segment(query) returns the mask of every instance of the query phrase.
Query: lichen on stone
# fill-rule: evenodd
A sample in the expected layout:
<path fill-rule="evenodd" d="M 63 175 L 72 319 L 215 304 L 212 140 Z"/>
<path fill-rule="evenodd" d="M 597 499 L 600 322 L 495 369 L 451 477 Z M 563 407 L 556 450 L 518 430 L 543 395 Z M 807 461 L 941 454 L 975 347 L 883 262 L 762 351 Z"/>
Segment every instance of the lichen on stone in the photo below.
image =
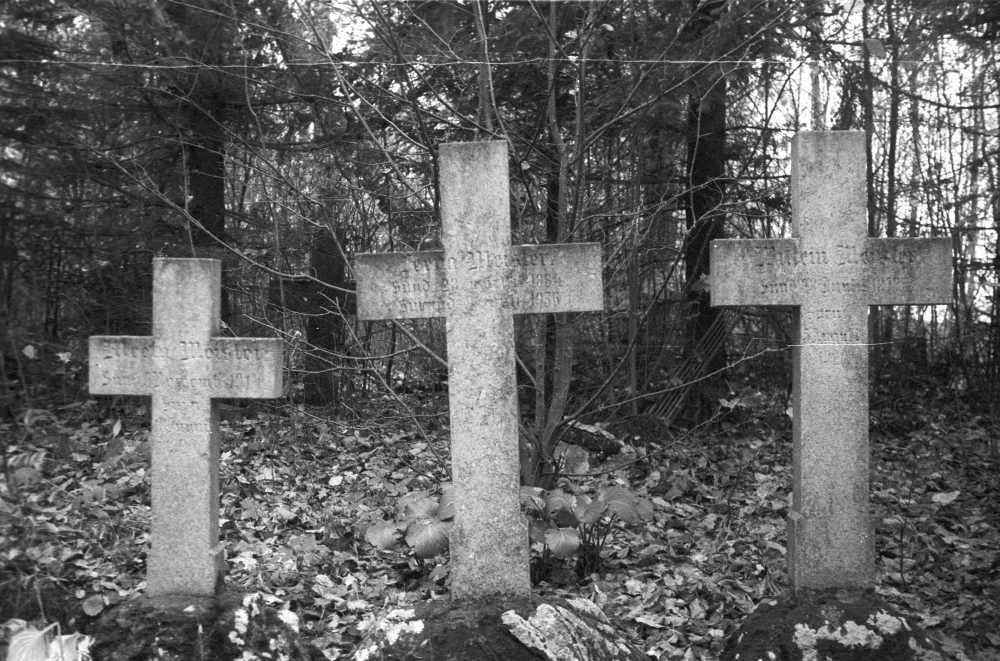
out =
<path fill-rule="evenodd" d="M 581 598 L 570 598 L 566 601 L 571 607 L 604 623 L 609 623 L 610 621 L 605 613 L 599 606 L 589 599 Z"/>
<path fill-rule="evenodd" d="M 877 648 L 883 644 L 884 638 L 877 632 L 862 624 L 860 625 L 848 619 L 841 627 L 844 631 L 842 635 L 839 631 L 831 631 L 831 639 L 849 646 L 865 646 L 873 649 Z"/>
<path fill-rule="evenodd" d="M 300 626 L 299 618 L 297 614 L 286 608 L 279 610 L 277 616 L 286 626 L 296 633 L 300 631 L 299 624 Z"/>
<path fill-rule="evenodd" d="M 540 635 L 536 628 L 528 621 L 523 618 L 514 610 L 508 610 L 501 614 L 501 620 L 518 640 L 529 648 L 538 649 L 544 649 L 545 642 Z"/>
<path fill-rule="evenodd" d="M 259 604 L 261 596 L 259 592 L 255 592 L 245 596 L 242 601 L 242 604 L 249 613 L 250 617 L 254 617 L 260 613 L 260 609 Z"/>
<path fill-rule="evenodd" d="M 401 636 L 405 634 L 419 635 L 424 629 L 424 621 L 420 619 L 412 619 L 416 617 L 415 609 L 410 609 L 394 609 L 378 620 L 369 622 L 365 629 L 374 628 L 376 635 L 370 644 L 359 648 L 354 652 L 353 659 L 357 661 L 365 661 L 379 655 L 379 651 L 382 645 L 382 638 L 387 646 L 395 645 Z"/>
<path fill-rule="evenodd" d="M 387 641 L 390 646 L 395 644 L 401 635 L 406 634 L 420 634 L 424 628 L 424 624 L 422 620 L 414 619 L 416 612 L 412 609 L 394 609 L 388 613 L 385 619 L 378 624 L 379 630 L 383 632 Z"/>
<path fill-rule="evenodd" d="M 830 641 L 848 647 L 867 647 L 873 649 L 879 648 L 884 643 L 884 638 L 877 632 L 864 625 L 860 625 L 849 619 L 839 627 L 834 628 L 827 622 L 822 626 L 814 630 L 805 624 L 796 624 L 793 640 L 802 652 L 804 661 L 813 661 L 817 658 L 816 647 L 820 641 Z"/>
<path fill-rule="evenodd" d="M 799 623 L 795 625 L 795 631 L 793 635 L 793 639 L 797 646 L 801 649 L 808 647 L 815 647 L 817 636 L 816 632 L 809 628 L 806 624 Z"/>
<path fill-rule="evenodd" d="M 605 624 L 608 620 L 602 611 L 593 617 L 599 622 L 589 622 L 572 609 L 543 603 L 536 608 L 535 613 L 525 619 L 512 609 L 501 614 L 501 620 L 518 640 L 527 647 L 541 652 L 551 659 L 571 659 L 580 658 L 582 654 L 592 655 L 599 649 L 603 651 L 595 658 L 616 658 L 628 655 L 628 648 L 615 639 L 613 628 Z M 590 615 L 594 609 L 601 610 L 596 605 L 573 603 L 586 600 L 573 600 L 568 602 L 576 609 Z"/>
<path fill-rule="evenodd" d="M 354 661 L 366 661 L 374 655 L 377 651 L 377 645 L 373 644 L 356 650 L 353 657 Z"/>
<path fill-rule="evenodd" d="M 386 615 L 386 619 L 391 620 L 399 620 L 397 621 L 409 620 L 415 617 L 415 610 L 411 608 L 407 609 L 393 609 Z"/>
<path fill-rule="evenodd" d="M 234 630 L 230 631 L 227 638 L 233 643 L 237 645 L 243 645 L 245 640 L 241 637 L 246 634 L 249 623 L 249 614 L 245 608 L 238 608 L 233 613 L 234 623 L 233 621 Z"/>
<path fill-rule="evenodd" d="M 894 616 L 881 610 L 880 610 L 868 616 L 867 624 L 874 627 L 881 632 L 890 635 L 896 634 L 903 630 L 909 630 L 909 626 L 904 618 Z"/>

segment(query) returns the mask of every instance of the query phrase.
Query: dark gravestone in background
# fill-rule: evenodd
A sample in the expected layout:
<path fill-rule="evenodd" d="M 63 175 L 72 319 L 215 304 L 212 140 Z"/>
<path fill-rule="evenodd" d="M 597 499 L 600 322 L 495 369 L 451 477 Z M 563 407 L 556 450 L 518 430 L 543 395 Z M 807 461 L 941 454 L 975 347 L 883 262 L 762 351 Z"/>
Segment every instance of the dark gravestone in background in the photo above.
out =
<path fill-rule="evenodd" d="M 353 292 L 354 284 L 346 279 L 346 269 L 343 250 L 343 231 L 337 230 L 337 237 L 324 227 L 313 231 L 308 273 L 321 282 L 302 280 L 271 281 L 269 289 L 269 299 L 272 305 L 281 306 L 283 302 L 288 311 L 303 315 L 304 334 L 308 347 L 304 364 L 304 397 L 307 404 L 328 405 L 336 402 L 341 385 L 337 376 L 335 354 L 345 351 L 344 315 L 354 313 L 354 296 L 346 291 Z"/>

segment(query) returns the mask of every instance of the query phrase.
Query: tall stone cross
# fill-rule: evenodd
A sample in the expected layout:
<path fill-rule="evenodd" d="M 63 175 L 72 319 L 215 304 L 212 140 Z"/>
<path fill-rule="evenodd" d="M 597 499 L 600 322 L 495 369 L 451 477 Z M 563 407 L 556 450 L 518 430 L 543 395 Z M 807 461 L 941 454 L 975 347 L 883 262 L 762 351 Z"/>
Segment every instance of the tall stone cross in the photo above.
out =
<path fill-rule="evenodd" d="M 789 562 L 793 588 L 866 587 L 874 584 L 875 554 L 869 507 L 868 316 L 871 305 L 947 303 L 950 299 L 952 275 L 950 239 L 888 239 L 867 237 L 864 133 L 860 132 L 813 132 L 797 134 L 792 143 L 792 239 L 716 240 L 711 245 L 711 295 L 713 306 L 798 306 L 798 318 L 793 350 L 793 503 L 789 519 Z"/>
<path fill-rule="evenodd" d="M 151 545 L 147 563 L 147 595 L 152 598 L 178 596 L 213 597 L 223 564 L 218 527 L 219 495 L 218 461 L 219 447 L 217 415 L 212 398 L 276 398 L 282 395 L 282 342 L 278 339 L 216 337 L 220 323 L 220 296 L 221 262 L 213 259 L 158 259 L 153 259 L 153 336 L 92 336 L 89 343 L 89 389 L 91 394 L 151 395 L 152 507 Z"/>
<path fill-rule="evenodd" d="M 519 462 L 513 314 L 599 310 L 603 304 L 600 244 L 563 244 L 510 246 L 510 234 L 507 150 L 505 142 L 444 143 L 440 149 L 440 179 L 443 251 L 358 255 L 355 265 L 359 319 L 415 318 L 445 316 L 448 359 L 452 470 L 456 510 L 451 536 L 452 594 L 454 598 L 527 598 L 530 594 L 528 534 L 519 501 Z"/>

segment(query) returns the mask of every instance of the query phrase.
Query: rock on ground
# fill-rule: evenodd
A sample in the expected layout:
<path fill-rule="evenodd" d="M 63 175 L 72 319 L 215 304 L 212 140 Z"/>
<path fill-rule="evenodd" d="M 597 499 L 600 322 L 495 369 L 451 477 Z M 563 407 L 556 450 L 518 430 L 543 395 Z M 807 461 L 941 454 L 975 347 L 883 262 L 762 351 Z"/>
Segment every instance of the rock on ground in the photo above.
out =
<path fill-rule="evenodd" d="M 719 661 L 944 661 L 945 657 L 928 640 L 923 632 L 870 592 L 826 591 L 805 591 L 795 596 L 789 595 L 763 603 L 752 613 L 727 643 Z"/>
<path fill-rule="evenodd" d="M 596 605 L 586 599 L 552 600 L 534 604 L 512 604 L 510 608 L 484 606 L 466 602 L 440 601 L 424 603 L 413 609 L 394 609 L 383 614 L 372 624 L 365 639 L 355 650 L 352 658 L 356 661 L 431 661 L 639 661 L 648 658 L 632 647 Z"/>

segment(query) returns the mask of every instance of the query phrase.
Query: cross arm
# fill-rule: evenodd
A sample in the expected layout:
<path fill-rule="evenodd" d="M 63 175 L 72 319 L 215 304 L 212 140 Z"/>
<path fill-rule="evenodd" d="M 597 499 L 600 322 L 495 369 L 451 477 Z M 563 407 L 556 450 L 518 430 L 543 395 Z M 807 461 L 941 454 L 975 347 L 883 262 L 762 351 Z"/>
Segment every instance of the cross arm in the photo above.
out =
<path fill-rule="evenodd" d="M 546 244 L 514 246 L 514 312 L 520 314 L 593 311 L 603 309 L 603 295 L 601 249 L 600 243 L 573 243 L 569 244 Z"/>
<path fill-rule="evenodd" d="M 148 395 L 152 393 L 155 376 L 153 357 L 154 342 L 152 337 L 144 336 L 91 336 L 89 340 L 89 390 L 90 394 Z"/>
<path fill-rule="evenodd" d="M 280 339 L 260 338 L 212 338 L 205 353 L 211 364 L 211 396 L 216 398 L 269 399 L 281 397 L 283 388 L 283 344 Z"/>
<path fill-rule="evenodd" d="M 951 243 L 949 238 L 865 238 L 861 244 L 852 242 L 848 239 L 813 249 L 804 248 L 801 239 L 719 240 L 711 242 L 711 288 L 712 304 L 718 306 L 758 305 L 801 305 L 827 295 L 839 301 L 875 305 L 944 303 L 950 301 L 952 280 Z"/>
<path fill-rule="evenodd" d="M 601 247 L 599 243 L 512 245 L 511 252 L 513 312 L 518 314 L 585 311 L 603 309 Z M 358 318 L 365 320 L 439 317 L 446 315 L 444 260 L 444 251 L 423 251 L 406 253 L 359 254 L 354 264 L 357 285 Z M 495 267 L 490 257 L 471 251 L 461 257 L 485 269 Z"/>
<path fill-rule="evenodd" d="M 710 251 L 710 293 L 712 306 L 736 306 L 759 305 L 763 306 L 796 305 L 801 304 L 801 294 L 795 272 L 799 265 L 819 259 L 819 257 L 800 250 L 800 239 L 722 239 L 712 241 Z"/>
<path fill-rule="evenodd" d="M 437 250 L 405 253 L 370 253 L 357 255 L 354 263 L 355 277 L 357 284 L 357 314 L 359 319 L 366 320 L 437 317 L 445 315 L 444 286 L 444 252 Z"/>
<path fill-rule="evenodd" d="M 951 300 L 953 276 L 951 238 L 868 238 L 862 259 L 866 272 L 864 280 L 870 284 L 872 305 L 937 304 L 947 303 Z"/>

